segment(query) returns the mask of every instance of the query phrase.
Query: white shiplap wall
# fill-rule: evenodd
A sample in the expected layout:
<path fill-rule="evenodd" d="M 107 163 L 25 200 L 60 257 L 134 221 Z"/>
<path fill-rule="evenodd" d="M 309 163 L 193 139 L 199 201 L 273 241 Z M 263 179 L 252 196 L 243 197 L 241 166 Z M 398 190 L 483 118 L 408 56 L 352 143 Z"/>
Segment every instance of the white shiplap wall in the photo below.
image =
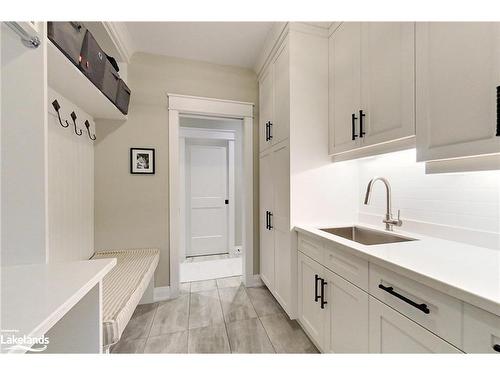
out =
<path fill-rule="evenodd" d="M 382 226 L 382 217 L 385 212 L 385 188 L 379 181 L 374 188 L 371 204 L 366 206 L 362 203 L 369 180 L 375 176 L 383 176 L 389 179 L 392 187 L 394 216 L 401 208 L 401 217 L 404 223 L 402 230 L 415 231 L 425 234 L 499 249 L 500 227 L 500 171 L 489 171 L 447 174 L 425 174 L 425 163 L 416 163 L 415 150 L 411 149 L 357 161 L 359 177 L 359 213 L 361 222 Z"/>
<path fill-rule="evenodd" d="M 87 118 L 91 124 L 91 131 L 94 131 L 94 120 L 75 105 L 53 90 L 49 88 L 48 95 L 48 203 L 49 229 L 49 247 L 48 256 L 49 262 L 56 262 L 87 259 L 93 254 L 94 244 L 94 153 L 93 142 L 88 138 L 84 122 Z M 56 98 L 61 106 L 61 117 L 63 121 L 67 119 L 70 125 L 67 129 L 60 126 L 56 113 L 51 103 Z M 84 133 L 80 136 L 76 136 L 70 115 L 71 111 L 75 111 L 77 118 L 77 125 Z"/>

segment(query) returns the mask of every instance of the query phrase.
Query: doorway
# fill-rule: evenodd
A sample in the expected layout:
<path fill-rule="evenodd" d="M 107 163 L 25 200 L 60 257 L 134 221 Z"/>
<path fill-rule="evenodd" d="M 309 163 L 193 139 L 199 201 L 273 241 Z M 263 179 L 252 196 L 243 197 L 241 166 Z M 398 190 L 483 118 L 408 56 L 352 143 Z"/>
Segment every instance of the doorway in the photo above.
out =
<path fill-rule="evenodd" d="M 247 286 L 258 284 L 258 276 L 254 276 L 253 241 L 254 234 L 253 213 L 253 104 L 236 101 L 168 94 L 169 103 L 169 169 L 170 285 L 168 293 L 174 299 L 179 293 L 181 277 L 181 265 L 194 264 L 199 277 L 202 270 L 207 271 L 209 262 L 224 261 L 226 265 L 219 268 L 228 271 L 229 263 L 235 259 L 240 262 L 236 272 L 243 276 L 243 281 Z M 213 121 L 223 124 L 230 122 L 237 123 L 240 135 L 239 138 L 235 129 L 226 129 L 222 126 L 213 128 Z M 191 133 L 200 131 L 209 136 L 201 144 L 199 136 L 185 136 L 185 132 Z M 194 175 L 189 171 L 189 182 L 186 177 L 186 169 L 191 168 L 200 169 L 202 165 L 205 171 L 195 171 Z M 241 168 L 237 167 L 236 154 L 238 140 L 240 156 Z M 238 187 L 231 189 L 231 178 L 234 186 L 238 186 L 238 173 L 240 174 L 239 185 L 240 198 L 236 199 Z M 222 253 L 213 253 L 225 243 L 228 247 L 221 249 Z M 213 174 L 219 175 L 218 179 L 207 181 Z M 228 166 L 225 173 L 220 166 L 225 162 Z M 187 187 L 187 183 L 199 185 L 193 189 Z M 202 275 L 200 279 L 209 279 L 217 277 Z M 222 181 L 226 181 L 226 190 L 220 187 Z M 220 223 L 224 222 L 227 218 L 227 231 Z M 194 217 L 187 218 L 196 210 L 200 210 Z M 223 207 L 220 198 L 226 196 Z M 211 169 L 218 172 L 207 173 Z M 206 257 L 204 261 L 199 261 L 201 257 Z M 197 122 L 189 126 L 188 122 Z M 216 219 L 212 224 L 211 217 Z M 232 159 L 231 152 L 236 156 Z"/>
<path fill-rule="evenodd" d="M 217 118 L 206 116 L 194 116 L 186 115 L 179 118 L 179 138 L 181 192 L 185 192 L 180 212 L 182 240 L 180 246 L 180 282 L 188 282 L 236 276 L 241 276 L 243 272 L 242 254 L 243 248 L 241 240 L 243 218 L 242 213 L 243 200 L 242 191 L 242 173 L 243 169 L 242 146 L 243 121 L 239 119 Z"/>

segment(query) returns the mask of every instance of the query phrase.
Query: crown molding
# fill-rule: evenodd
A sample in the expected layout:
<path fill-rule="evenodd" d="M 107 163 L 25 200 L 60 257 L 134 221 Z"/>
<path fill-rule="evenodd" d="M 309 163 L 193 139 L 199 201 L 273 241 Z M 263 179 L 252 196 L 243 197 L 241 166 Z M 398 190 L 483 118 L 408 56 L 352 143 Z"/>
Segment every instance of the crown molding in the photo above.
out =
<path fill-rule="evenodd" d="M 124 62 L 129 63 L 132 56 L 136 51 L 133 48 L 132 40 L 130 35 L 126 27 L 123 23 L 115 22 L 104 22 L 102 23 L 108 34 L 113 43 L 114 43 Z"/>

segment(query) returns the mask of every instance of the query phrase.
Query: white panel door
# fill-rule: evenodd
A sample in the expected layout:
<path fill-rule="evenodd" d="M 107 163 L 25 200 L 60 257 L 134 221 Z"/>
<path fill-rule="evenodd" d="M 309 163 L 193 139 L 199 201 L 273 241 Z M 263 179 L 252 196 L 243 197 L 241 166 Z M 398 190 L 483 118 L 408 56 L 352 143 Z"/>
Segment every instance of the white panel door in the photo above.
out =
<path fill-rule="evenodd" d="M 290 88 L 289 69 L 290 65 L 289 58 L 289 51 L 288 44 L 286 41 L 282 48 L 278 53 L 274 62 L 274 113 L 274 119 L 272 122 L 271 131 L 272 141 L 274 145 L 289 137 L 290 107 Z"/>
<path fill-rule="evenodd" d="M 415 135 L 414 89 L 415 83 L 414 37 L 415 31 L 415 23 L 405 22 L 362 22 L 361 27 L 361 109 L 364 116 L 358 113 L 360 124 L 362 120 L 364 134 L 359 134 L 363 139 L 362 145 L 367 146 L 408 137 Z"/>
<path fill-rule="evenodd" d="M 321 295 L 321 279 L 323 276 L 324 267 L 302 253 L 298 251 L 298 319 L 304 328 L 317 345 L 322 347 L 323 343 L 325 317 L 324 316 L 326 310 L 321 308 L 320 293 Z"/>
<path fill-rule="evenodd" d="M 227 198 L 227 185 L 228 181 L 227 170 L 227 148 L 222 146 L 202 145 L 188 145 L 187 161 L 189 165 L 187 169 L 188 177 L 189 201 L 189 243 L 187 255 L 204 255 L 228 252 L 228 231 L 227 206 L 224 202 Z"/>
<path fill-rule="evenodd" d="M 461 353 L 458 349 L 396 311 L 372 297 L 369 297 L 369 327 L 370 353 Z"/>
<path fill-rule="evenodd" d="M 272 139 L 268 139 L 268 132 L 270 131 L 267 124 L 273 122 L 273 66 L 271 65 L 264 74 L 259 82 L 259 101 L 260 105 L 259 112 L 259 147 L 260 153 L 270 147 L 272 143 Z"/>
<path fill-rule="evenodd" d="M 417 23 L 416 32 L 416 110 L 417 142 L 417 160 L 424 161 L 500 152 L 500 136 L 496 136 L 497 129 L 497 114 L 496 91 L 500 83 L 500 23 L 474 22 L 434 22 L 430 23 Z"/>
<path fill-rule="evenodd" d="M 273 158 L 273 166 L 272 170 L 273 186 L 273 209 L 271 217 L 271 225 L 274 233 L 275 271 L 275 296 L 286 311 L 291 312 L 292 289 L 291 284 L 292 260 L 290 217 L 290 178 L 289 155 L 289 147 L 285 141 L 280 144 L 272 148 Z"/>
<path fill-rule="evenodd" d="M 261 155 L 259 161 L 260 177 L 259 181 L 260 187 L 259 222 L 260 222 L 260 275 L 262 280 L 271 291 L 274 287 L 275 271 L 274 235 L 274 231 L 269 226 L 270 214 L 273 210 L 273 196 L 274 192 L 273 183 L 272 160 L 273 153 L 268 150 Z"/>
<path fill-rule="evenodd" d="M 361 27 L 359 22 L 345 22 L 330 36 L 329 47 L 329 87 L 329 154 L 335 154 L 351 150 L 359 146 L 359 121 L 360 99 L 360 71 Z"/>
<path fill-rule="evenodd" d="M 369 305 L 369 294 L 332 272 L 325 270 L 325 279 L 327 283 L 326 287 L 325 296 L 327 303 L 325 317 L 324 342 L 325 352 L 340 353 L 369 353 L 369 341 L 368 337 L 369 327 L 368 323 Z"/>

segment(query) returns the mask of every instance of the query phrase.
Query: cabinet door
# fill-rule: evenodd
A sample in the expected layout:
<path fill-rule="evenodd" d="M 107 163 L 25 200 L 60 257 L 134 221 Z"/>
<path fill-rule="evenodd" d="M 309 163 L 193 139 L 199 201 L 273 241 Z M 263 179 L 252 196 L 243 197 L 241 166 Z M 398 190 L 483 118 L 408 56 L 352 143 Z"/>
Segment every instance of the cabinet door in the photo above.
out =
<path fill-rule="evenodd" d="M 353 142 L 352 115 L 356 115 L 354 134 L 359 135 L 360 84 L 360 27 L 360 23 L 354 22 L 347 22 L 341 24 L 337 30 L 331 36 L 329 42 L 329 87 L 329 152 L 331 155 L 351 150 L 358 147 L 359 143 L 359 136 Z"/>
<path fill-rule="evenodd" d="M 321 309 L 320 300 L 315 297 L 320 295 L 320 282 L 319 278 L 323 277 L 323 267 L 318 263 L 314 261 L 300 252 L 298 252 L 298 318 L 302 325 L 309 335 L 315 342 L 318 346 L 322 347 L 323 343 L 325 315 L 325 310 Z"/>
<path fill-rule="evenodd" d="M 496 87 L 500 85 L 500 23 L 472 22 L 463 23 L 457 22 L 433 22 L 431 23 L 417 23 L 416 30 L 416 112 L 417 140 L 417 157 L 418 161 L 434 160 L 492 153 L 500 152 L 500 137 L 496 136 Z"/>
<path fill-rule="evenodd" d="M 272 169 L 273 165 L 272 161 L 273 153 L 269 150 L 261 155 L 260 160 L 260 200 L 259 211 L 260 233 L 260 274 L 263 281 L 271 291 L 274 287 L 275 274 L 274 270 L 275 266 L 274 241 L 274 231 L 268 229 L 266 225 L 267 224 L 266 211 L 272 212 L 273 208 L 273 173 Z"/>
<path fill-rule="evenodd" d="M 372 297 L 369 297 L 369 330 L 370 352 L 373 353 L 461 353 L 458 349 L 396 311 Z"/>
<path fill-rule="evenodd" d="M 274 61 L 273 67 L 274 73 L 274 114 L 271 129 L 272 140 L 273 144 L 276 144 L 283 140 L 288 138 L 289 134 L 290 110 L 290 96 L 289 73 L 289 59 L 288 44 L 286 41 L 282 48 L 278 53 Z"/>
<path fill-rule="evenodd" d="M 468 304 L 464 303 L 464 317 L 463 321 L 464 341 L 463 348 L 466 353 L 495 353 L 500 355 L 500 316 L 495 315 Z"/>
<path fill-rule="evenodd" d="M 415 62 L 414 45 L 415 23 L 395 22 L 363 22 L 361 28 L 361 109 L 364 114 L 363 119 L 363 146 L 367 146 L 409 137 L 415 135 L 415 114 L 414 109 L 415 97 L 414 93 L 415 79 Z"/>
<path fill-rule="evenodd" d="M 273 69 L 272 64 L 264 74 L 259 82 L 259 147 L 260 153 L 270 147 L 272 143 L 270 140 L 266 140 L 266 123 L 273 121 Z"/>
<path fill-rule="evenodd" d="M 368 353 L 369 349 L 368 341 L 368 303 L 369 295 L 364 291 L 332 272 L 325 270 L 325 278 L 327 282 L 326 291 L 325 290 L 327 305 L 325 317 L 324 344 L 326 352 L 343 353 Z"/>
<path fill-rule="evenodd" d="M 287 312 L 291 311 L 291 269 L 292 259 L 290 218 L 290 195 L 289 148 L 285 141 L 280 144 L 272 148 L 273 158 L 273 208 L 271 220 L 274 234 L 275 262 L 275 295 L 283 307 Z"/>

